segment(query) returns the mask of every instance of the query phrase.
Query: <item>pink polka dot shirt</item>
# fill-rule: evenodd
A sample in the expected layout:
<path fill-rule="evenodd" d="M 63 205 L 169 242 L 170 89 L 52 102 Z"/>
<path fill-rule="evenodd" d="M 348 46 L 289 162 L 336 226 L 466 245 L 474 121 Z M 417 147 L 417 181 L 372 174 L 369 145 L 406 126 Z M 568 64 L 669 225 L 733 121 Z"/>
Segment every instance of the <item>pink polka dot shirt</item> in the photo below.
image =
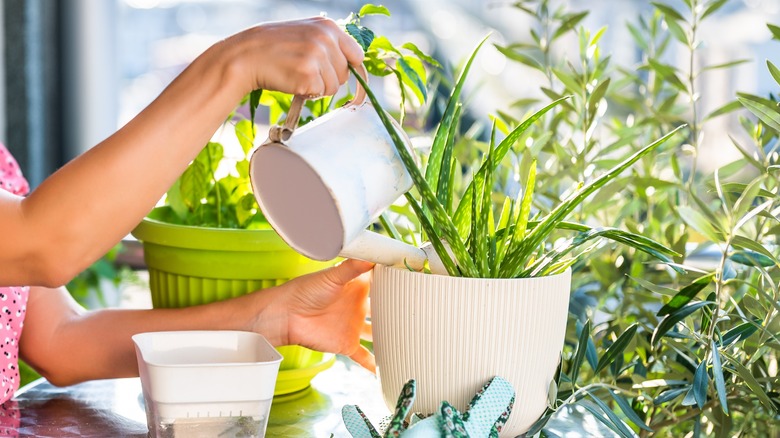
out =
<path fill-rule="evenodd" d="M 21 335 L 29 291 L 29 287 L 0 287 L 0 404 L 12 398 L 19 385 L 20 378 L 18 364 L 19 340 Z M 29 191 L 29 186 L 22 174 L 18 164 L 4 145 L 0 143 L 0 189 L 19 196 L 25 196 Z"/>

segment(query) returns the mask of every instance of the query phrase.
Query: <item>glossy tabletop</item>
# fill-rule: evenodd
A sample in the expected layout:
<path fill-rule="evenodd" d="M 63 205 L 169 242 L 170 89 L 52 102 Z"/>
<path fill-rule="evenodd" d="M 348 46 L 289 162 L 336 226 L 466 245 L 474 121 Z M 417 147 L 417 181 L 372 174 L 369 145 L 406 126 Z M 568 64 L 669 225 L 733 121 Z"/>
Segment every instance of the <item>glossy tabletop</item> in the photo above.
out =
<path fill-rule="evenodd" d="M 5 417 L 0 417 L 0 436 L 7 437 L 147 437 L 148 432 L 139 378 L 92 381 L 59 389 L 41 378 L 21 389 L 11 402 L 6 403 Z M 349 436 L 341 419 L 341 410 L 344 405 L 357 403 L 376 424 L 390 413 L 382 400 L 379 383 L 374 375 L 345 358 L 339 358 L 334 365 L 314 378 L 310 387 L 296 393 L 276 397 L 273 402 L 266 435 L 270 437 L 337 437 Z"/>

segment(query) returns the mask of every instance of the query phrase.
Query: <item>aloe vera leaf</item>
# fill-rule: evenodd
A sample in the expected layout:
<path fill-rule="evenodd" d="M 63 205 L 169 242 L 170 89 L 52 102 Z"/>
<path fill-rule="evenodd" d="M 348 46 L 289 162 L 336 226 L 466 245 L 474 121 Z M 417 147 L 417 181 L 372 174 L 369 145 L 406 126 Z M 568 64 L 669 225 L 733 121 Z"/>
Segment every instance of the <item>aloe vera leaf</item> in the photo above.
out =
<path fill-rule="evenodd" d="M 538 111 L 527 118 L 504 138 L 496 148 L 493 164 L 496 167 L 502 160 L 511 147 L 529 127 L 543 115 L 554 107 L 570 98 L 570 95 L 559 99 L 551 103 Z M 469 231 L 470 213 L 470 208 L 471 198 L 474 194 L 473 179 L 463 194 L 463 195 L 453 217 L 453 222 L 457 228 L 462 237 L 466 238 Z M 486 172 L 485 163 L 482 164 L 475 177 L 481 173 Z"/>
<path fill-rule="evenodd" d="M 520 244 L 510 249 L 505 261 L 506 271 L 502 265 L 502 271 L 509 273 L 508 277 L 514 277 L 523 271 L 523 263 L 531 253 L 535 250 L 560 222 L 590 195 L 608 182 L 616 177 L 641 158 L 662 144 L 686 125 L 681 125 L 646 147 L 636 152 L 619 164 L 586 185 L 566 200 L 562 202 L 547 215 L 526 237 Z"/>
<path fill-rule="evenodd" d="M 395 240 L 404 241 L 400 233 L 395 226 L 393 222 L 389 218 L 386 212 L 380 214 L 379 220 L 381 224 L 392 238 L 397 239 Z"/>
<path fill-rule="evenodd" d="M 478 223 L 477 219 L 470 222 L 471 228 L 470 237 L 467 241 L 469 245 L 469 251 L 476 264 L 479 264 L 478 245 L 479 247 L 478 238 L 479 236 Z M 477 218 L 480 206 L 478 205 L 481 201 L 481 197 L 475 196 L 472 198 L 471 207 L 472 213 L 471 217 Z M 476 186 L 476 190 L 482 190 L 479 181 Z"/>
<path fill-rule="evenodd" d="M 477 45 L 464 66 L 448 100 L 447 106 L 437 129 L 434 139 L 425 175 L 426 180 L 431 187 L 433 191 L 439 193 L 438 187 L 439 177 L 442 167 L 442 159 L 448 146 L 447 145 L 448 134 L 451 127 L 454 123 L 460 96 L 463 86 L 476 55 L 489 36 L 485 36 Z"/>
<path fill-rule="evenodd" d="M 407 200 L 419 218 L 423 229 L 429 237 L 432 245 L 439 256 L 449 275 L 454 276 L 461 276 L 458 268 L 452 260 L 449 255 L 441 240 L 438 236 L 433 226 L 423 212 L 422 208 L 414 197 L 407 194 Z"/>
<path fill-rule="evenodd" d="M 386 129 L 394 144 L 405 167 L 409 173 L 422 198 L 424 204 L 429 210 L 432 216 L 431 228 L 436 230 L 436 234 L 444 238 L 449 244 L 457 261 L 458 266 L 464 275 L 470 277 L 478 277 L 478 273 L 473 260 L 469 255 L 464 243 L 446 212 L 418 168 L 410 152 L 393 125 L 388 115 L 382 108 L 377 98 L 364 79 L 350 66 L 350 70 L 364 89 L 375 110 Z M 444 249 L 443 245 L 433 245 L 442 260 L 447 256 L 446 251 L 440 253 L 438 248 Z M 422 223 L 422 218 L 426 216 L 424 212 L 415 210 L 418 217 Z M 407 192 L 406 199 L 414 198 Z M 430 234 L 432 244 L 435 239 Z"/>
<path fill-rule="evenodd" d="M 451 212 L 451 206 L 454 188 L 451 186 L 452 180 L 452 172 L 454 161 L 454 153 L 453 153 L 459 118 L 462 110 L 462 106 L 459 102 L 456 106 L 454 118 L 447 133 L 447 138 L 441 160 L 440 168 L 440 172 L 437 185 L 433 187 L 436 192 L 439 202 L 443 204 L 447 212 Z M 428 169 L 432 165 L 429 158 Z"/>
<path fill-rule="evenodd" d="M 511 249 L 517 246 L 525 238 L 526 234 L 535 187 L 536 173 L 536 160 L 534 160 L 531 166 L 525 186 L 523 195 L 515 222 L 515 228 L 511 238 L 507 246 L 507 251 L 511 251 Z M 503 263 L 503 259 L 506 253 L 498 261 L 499 264 Z"/>
<path fill-rule="evenodd" d="M 476 255 L 475 262 L 479 269 L 481 276 L 488 277 L 491 275 L 491 270 L 489 256 L 489 246 L 490 234 L 489 230 L 490 224 L 490 213 L 492 209 L 492 198 L 491 196 L 493 187 L 492 182 L 492 165 L 489 165 L 482 186 L 481 200 L 478 204 L 479 210 L 474 214 L 478 214 L 475 221 L 478 235 L 473 236 L 476 243 Z M 493 157 L 494 134 L 489 146 L 486 162 L 490 163 Z M 496 133 L 494 128 L 493 133 Z"/>

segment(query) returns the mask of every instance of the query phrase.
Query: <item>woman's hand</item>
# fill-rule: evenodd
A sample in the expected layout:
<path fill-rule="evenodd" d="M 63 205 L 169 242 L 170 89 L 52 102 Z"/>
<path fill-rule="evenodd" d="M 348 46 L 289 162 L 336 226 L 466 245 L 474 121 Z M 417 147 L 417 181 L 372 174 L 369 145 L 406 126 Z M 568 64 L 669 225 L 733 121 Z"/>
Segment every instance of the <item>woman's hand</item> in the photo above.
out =
<path fill-rule="evenodd" d="M 348 78 L 348 63 L 357 66 L 363 62 L 364 54 L 359 44 L 332 20 L 324 17 L 315 17 L 306 19 L 266 23 L 250 28 L 232 36 L 214 46 L 213 50 L 229 56 L 229 78 L 236 76 L 247 79 L 245 93 L 255 89 L 276 90 L 292 94 L 311 96 L 333 95 Z"/>
<path fill-rule="evenodd" d="M 331 352 L 348 356 L 362 366 L 374 372 L 375 368 L 374 358 L 368 350 L 359 343 L 361 337 L 369 338 L 371 328 L 366 319 L 369 309 L 368 301 L 369 285 L 368 271 L 373 267 L 372 263 L 355 260 L 346 260 L 337 266 L 297 278 L 274 290 L 274 304 L 266 307 L 257 320 L 264 328 L 257 327 L 261 333 L 267 330 L 269 320 L 284 326 L 284 322 L 277 319 L 280 313 L 286 315 L 287 334 L 285 343 L 304 346 L 320 351 Z"/>

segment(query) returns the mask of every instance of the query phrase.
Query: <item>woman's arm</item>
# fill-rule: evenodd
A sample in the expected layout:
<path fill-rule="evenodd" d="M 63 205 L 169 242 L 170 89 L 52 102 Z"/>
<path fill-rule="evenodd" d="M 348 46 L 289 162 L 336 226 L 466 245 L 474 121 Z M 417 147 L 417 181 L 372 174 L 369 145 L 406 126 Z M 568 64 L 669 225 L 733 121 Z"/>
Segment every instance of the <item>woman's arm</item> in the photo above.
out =
<path fill-rule="evenodd" d="M 204 52 L 169 85 L 162 94 L 136 117 L 112 136 L 69 163 L 46 180 L 26 198 L 0 192 L 0 267 L 0 285 L 38 285 L 54 287 L 64 284 L 119 242 L 148 213 L 205 144 L 244 95 L 257 88 L 309 95 L 333 94 L 348 77 L 347 63 L 357 65 L 362 62 L 363 53 L 359 45 L 330 19 L 318 18 L 265 24 L 245 30 L 216 44 Z"/>
<path fill-rule="evenodd" d="M 335 267 L 301 277 L 279 286 L 221 302 L 178 309 L 154 309 L 146 310 L 112 309 L 86 311 L 77 304 L 64 288 L 50 289 L 39 287 L 31 288 L 20 344 L 20 357 L 54 384 L 62 386 L 95 379 L 138 376 L 137 364 L 131 336 L 137 333 L 173 330 L 233 330 L 252 331 L 262 334 L 274 345 L 302 345 L 318 350 L 346 355 L 373 372 L 375 365 L 373 357 L 358 341 L 370 328 L 364 319 L 367 313 L 368 280 L 362 274 L 372 268 L 371 263 L 349 260 Z"/>

